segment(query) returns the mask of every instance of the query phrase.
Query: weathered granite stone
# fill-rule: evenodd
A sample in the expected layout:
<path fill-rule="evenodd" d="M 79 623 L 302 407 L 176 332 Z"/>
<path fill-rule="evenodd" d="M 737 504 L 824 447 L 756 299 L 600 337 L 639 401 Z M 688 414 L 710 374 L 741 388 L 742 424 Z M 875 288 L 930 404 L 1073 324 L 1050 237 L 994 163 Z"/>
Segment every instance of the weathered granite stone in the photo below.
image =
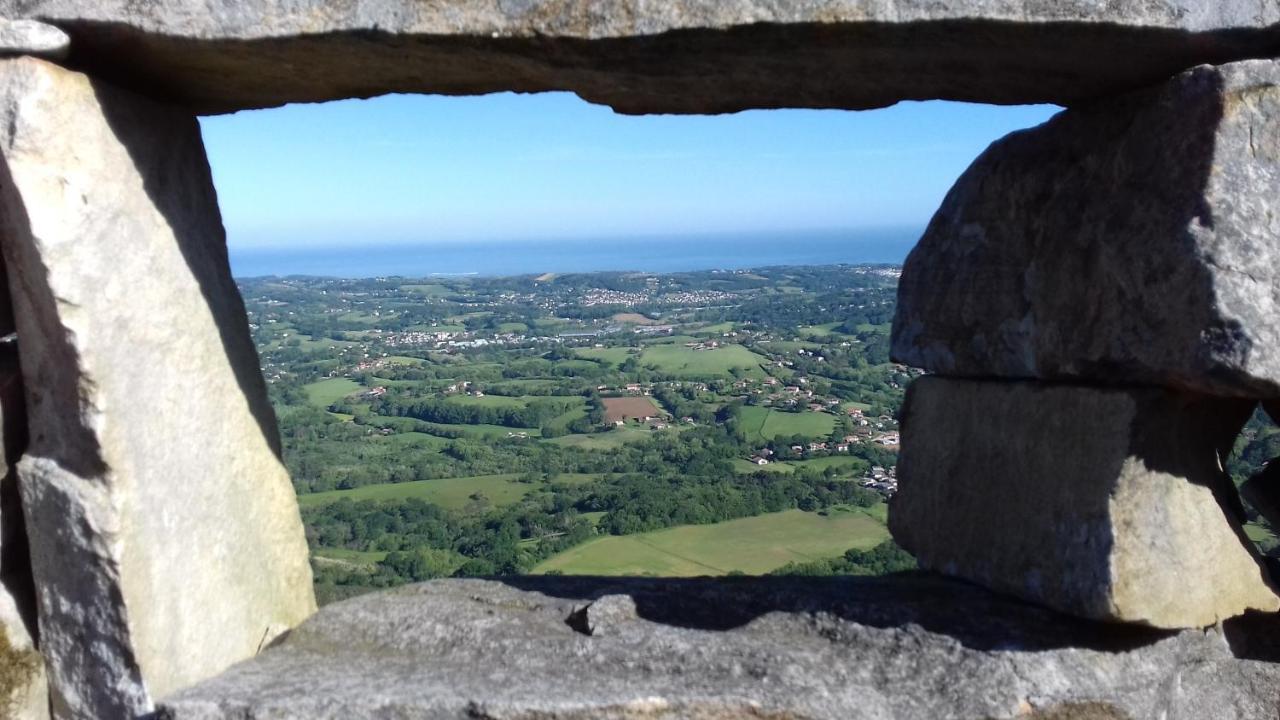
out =
<path fill-rule="evenodd" d="M 74 66 L 205 113 L 396 92 L 474 94 L 501 91 L 568 90 L 626 113 L 710 113 L 774 107 L 878 108 L 906 99 L 940 98 L 997 103 L 1051 102 L 1069 104 L 1151 84 L 1196 65 L 1272 55 L 1280 46 L 1280 5 L 1254 0 L 839 0 L 782 3 L 775 0 L 481 0 L 366 0 L 358 3 L 323 0 L 211 0 L 197 4 L 180 0 L 0 0 L 0 16 L 42 19 L 70 33 Z"/>
<path fill-rule="evenodd" d="M 571 613 L 567 622 L 578 631 L 592 636 L 606 634 L 617 630 L 619 623 L 631 622 L 637 618 L 637 609 L 633 599 L 626 595 L 611 595 L 598 598 Z"/>
<path fill-rule="evenodd" d="M 1167 628 L 1208 626 L 1251 609 L 1276 610 L 1280 603 L 1239 524 L 1238 501 L 1220 462 L 1254 407 L 1252 402 L 1181 395 L 1158 389 L 1126 390 L 924 377 L 911 384 L 903 410 L 899 489 L 889 508 L 890 528 L 897 542 L 917 557 L 923 567 L 962 577 L 1081 617 L 1142 623 Z"/>
<path fill-rule="evenodd" d="M 278 437 L 240 299 L 229 273 L 224 236 L 196 119 L 42 61 L 24 58 L 0 61 L 0 230 L 15 309 L 30 431 L 29 449 L 17 467 L 37 589 L 41 651 L 47 662 L 55 715 L 62 718 L 126 718 L 150 710 L 153 698 L 206 677 L 254 653 L 277 633 L 307 617 L 315 609 L 305 543 L 292 487 L 278 456 Z"/>
<path fill-rule="evenodd" d="M 49 716 L 48 688 L 42 660 L 35 648 L 36 623 L 35 600 L 30 557 L 18 491 L 16 473 L 13 467 L 27 443 L 25 405 L 14 331 L 14 320 L 2 263 L 0 261 L 0 717 L 12 720 L 46 720 Z"/>
<path fill-rule="evenodd" d="M 42 22 L 31 20 L 7 20 L 0 17 L 0 56 L 9 55 L 30 55 L 52 59 L 60 59 L 67 55 L 70 45 L 70 38 L 60 29 Z"/>
<path fill-rule="evenodd" d="M 896 360 L 951 376 L 1074 379 L 1111 383 L 1154 384 L 1243 397 L 1280 397 L 1280 222 L 1280 61 L 1251 61 L 1219 67 L 1199 67 L 1159 87 L 1088 107 L 1068 110 L 1038 128 L 1012 134 L 987 150 L 957 182 L 904 266 L 891 349 Z"/>
<path fill-rule="evenodd" d="M 161 716 L 170 720 L 417 718 L 422 719 L 793 718 L 845 720 L 936 720 L 940 718 L 1125 718 L 1129 720 L 1273 720 L 1279 710 L 1280 665 L 1239 656 L 1270 659 L 1280 630 L 1274 617 L 1234 621 L 1221 630 L 1174 633 L 1075 620 L 967 585 L 929 577 L 874 579 L 763 578 L 678 580 L 523 577 L 504 581 L 436 581 L 329 605 L 278 645 L 218 677 L 163 699 Z M 637 611 L 602 635 L 583 634 L 567 621 L 577 608 L 605 596 L 630 597 Z"/>

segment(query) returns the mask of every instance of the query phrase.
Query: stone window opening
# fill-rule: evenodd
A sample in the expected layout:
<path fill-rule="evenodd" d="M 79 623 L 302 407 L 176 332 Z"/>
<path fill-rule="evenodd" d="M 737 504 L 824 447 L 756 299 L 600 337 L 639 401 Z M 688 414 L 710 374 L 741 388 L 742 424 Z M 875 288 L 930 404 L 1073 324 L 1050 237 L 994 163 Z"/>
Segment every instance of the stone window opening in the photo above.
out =
<path fill-rule="evenodd" d="M 1280 150 L 1276 8 L 1260 3 L 1083 4 L 857 3 L 593 3 L 238 3 L 192 8 L 186 3 L 0 2 L 6 58 L 0 61 L 0 232 L 17 333 L 29 438 L 16 465 L 40 630 L 20 648 L 42 656 L 41 672 L 0 674 L 26 718 L 439 717 L 1035 717 L 1275 717 L 1277 599 L 1205 484 L 1253 402 L 1278 396 L 1272 306 L 1275 230 L 1268 222 Z M 564 579 L 425 584 L 314 613 L 305 543 L 252 355 L 194 114 L 398 91 L 457 93 L 565 88 L 628 112 L 713 111 L 786 106 L 868 108 L 913 98 L 1058 103 L 1069 109 L 1053 122 L 999 142 L 958 181 L 904 270 L 893 347 L 899 360 L 928 369 L 904 409 L 902 489 L 890 522 L 926 567 L 968 580 L 777 582 L 768 580 L 622 581 Z M 1004 533 L 990 533 L 992 502 L 1004 509 Z M 20 626 L 5 618 L 10 649 Z"/>

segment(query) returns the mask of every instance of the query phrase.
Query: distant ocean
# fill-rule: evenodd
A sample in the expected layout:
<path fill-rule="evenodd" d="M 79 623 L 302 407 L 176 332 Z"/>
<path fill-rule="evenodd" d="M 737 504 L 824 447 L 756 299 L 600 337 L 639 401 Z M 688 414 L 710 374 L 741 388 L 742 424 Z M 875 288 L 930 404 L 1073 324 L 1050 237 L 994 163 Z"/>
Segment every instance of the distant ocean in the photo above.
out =
<path fill-rule="evenodd" d="M 447 275 L 503 276 L 532 274 L 607 271 L 671 272 L 775 266 L 877 263 L 902 263 L 921 233 L 918 229 L 782 232 L 596 239 L 450 242 L 423 244 L 354 244 L 347 246 L 272 248 L 230 248 L 231 269 L 236 277 L 305 275 L 354 278 L 393 275 L 416 277 Z"/>

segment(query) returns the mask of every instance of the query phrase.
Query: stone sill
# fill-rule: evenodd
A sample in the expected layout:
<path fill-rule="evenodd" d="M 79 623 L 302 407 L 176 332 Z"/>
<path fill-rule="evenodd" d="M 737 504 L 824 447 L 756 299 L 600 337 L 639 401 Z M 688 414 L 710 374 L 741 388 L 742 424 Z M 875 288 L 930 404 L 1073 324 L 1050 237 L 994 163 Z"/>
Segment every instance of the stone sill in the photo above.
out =
<path fill-rule="evenodd" d="M 890 718 L 1277 718 L 1280 666 L 1280 624 L 1274 616 L 1248 616 L 1214 629 L 1170 632 L 1072 619 L 970 586 L 920 573 L 886 578 L 772 578 L 672 579 L 513 577 L 496 580 L 440 580 L 369 595 L 328 606 L 270 649 L 215 678 L 165 699 L 158 716 L 174 720 L 322 718 Z"/>

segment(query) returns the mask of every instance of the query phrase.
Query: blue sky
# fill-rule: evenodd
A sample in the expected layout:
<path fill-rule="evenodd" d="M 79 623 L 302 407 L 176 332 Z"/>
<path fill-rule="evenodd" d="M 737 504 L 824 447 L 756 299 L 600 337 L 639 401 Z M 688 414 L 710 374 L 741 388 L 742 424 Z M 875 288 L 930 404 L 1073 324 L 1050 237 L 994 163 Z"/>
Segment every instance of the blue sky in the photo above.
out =
<path fill-rule="evenodd" d="M 722 116 L 622 116 L 566 93 L 515 95 L 509 93 L 478 97 L 398 96 L 281 108 L 205 118 L 201 120 L 231 248 L 307 245 L 599 237 L 724 232 L 923 226 L 959 173 L 992 141 L 1013 130 L 1044 122 L 1056 107 L 1001 107 L 940 103 L 905 103 L 881 111 L 754 111 Z"/>

